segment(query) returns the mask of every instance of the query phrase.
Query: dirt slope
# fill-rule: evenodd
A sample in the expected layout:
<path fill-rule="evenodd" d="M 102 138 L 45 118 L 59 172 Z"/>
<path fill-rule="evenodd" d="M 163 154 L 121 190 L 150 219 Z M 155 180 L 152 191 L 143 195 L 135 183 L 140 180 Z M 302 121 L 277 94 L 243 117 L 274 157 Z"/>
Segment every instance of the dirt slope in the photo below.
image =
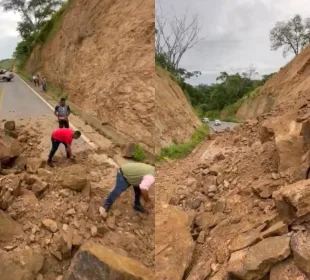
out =
<path fill-rule="evenodd" d="M 301 103 L 307 98 L 310 87 L 309 79 L 310 67 L 310 46 L 309 46 L 291 62 L 280 70 L 279 73 L 269 80 L 257 96 L 249 102 L 244 103 L 237 112 L 237 118 L 244 119 L 255 118 L 271 111 L 277 111 L 278 116 L 283 115 L 292 114 L 297 112 Z"/>
<path fill-rule="evenodd" d="M 156 90 L 156 109 L 155 124 L 156 150 L 164 146 L 168 146 L 174 143 L 178 143 L 186 141 L 201 124 L 192 107 L 191 107 L 182 90 L 166 71 L 156 66 L 155 86 Z"/>
<path fill-rule="evenodd" d="M 154 112 L 155 106 L 154 71 L 154 0 L 145 0 L 124 1 L 118 0 L 76 0 L 71 2 L 58 31 L 53 34 L 43 46 L 36 46 L 30 58 L 26 64 L 26 71 L 31 74 L 40 71 L 51 83 L 59 85 L 69 95 L 69 100 L 107 124 L 111 125 L 123 136 L 140 143 L 152 153 L 154 145 Z"/>

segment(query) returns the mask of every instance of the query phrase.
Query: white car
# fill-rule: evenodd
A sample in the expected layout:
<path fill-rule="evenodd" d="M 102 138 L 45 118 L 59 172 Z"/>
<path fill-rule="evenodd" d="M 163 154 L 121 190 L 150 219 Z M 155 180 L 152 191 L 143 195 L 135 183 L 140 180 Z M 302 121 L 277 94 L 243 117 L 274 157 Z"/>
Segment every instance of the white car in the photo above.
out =
<path fill-rule="evenodd" d="M 4 70 L 0 70 L 0 80 L 9 82 L 14 78 L 14 74 L 11 72 Z"/>
<path fill-rule="evenodd" d="M 215 126 L 220 126 L 221 125 L 221 121 L 219 120 L 215 120 Z"/>
<path fill-rule="evenodd" d="M 209 123 L 209 118 L 203 118 L 203 122 L 205 123 Z"/>

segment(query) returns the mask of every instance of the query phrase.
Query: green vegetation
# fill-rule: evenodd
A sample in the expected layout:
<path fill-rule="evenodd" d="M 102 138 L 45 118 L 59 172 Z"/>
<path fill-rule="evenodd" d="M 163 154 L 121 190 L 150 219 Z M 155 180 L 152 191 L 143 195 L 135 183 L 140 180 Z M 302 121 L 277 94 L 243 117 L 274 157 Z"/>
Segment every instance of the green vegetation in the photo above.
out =
<path fill-rule="evenodd" d="M 134 160 L 139 162 L 143 162 L 145 161 L 147 157 L 145 152 L 142 146 L 138 144 L 135 147 L 134 153 L 133 154 L 133 158 Z"/>
<path fill-rule="evenodd" d="M 74 0 L 62 1 L 64 0 L 29 0 L 28 2 L 11 0 L 7 0 L 0 3 L 5 11 L 14 11 L 23 15 L 22 19 L 18 24 L 18 30 L 22 39 L 18 44 L 13 55 L 14 58 L 19 69 L 23 69 L 26 62 L 35 46 L 45 43 L 60 27 L 64 16 L 69 6 Z"/>
<path fill-rule="evenodd" d="M 202 125 L 201 127 L 197 129 L 190 139 L 186 142 L 180 144 L 176 144 L 166 147 L 162 148 L 160 153 L 158 157 L 160 159 L 158 160 L 167 159 L 179 159 L 184 157 L 191 153 L 192 150 L 199 144 L 204 140 L 209 133 L 209 127 L 206 125 Z"/>
<path fill-rule="evenodd" d="M 188 72 L 187 70 L 180 68 L 175 69 L 165 54 L 156 54 L 156 64 L 161 67 L 170 72 L 171 76 L 181 87 L 199 117 L 208 117 L 212 119 L 220 118 L 225 121 L 238 121 L 235 116 L 236 112 L 241 105 L 245 98 L 260 88 L 271 78 L 274 73 L 268 75 L 264 75 L 262 79 L 253 79 L 253 76 L 257 74 L 254 68 L 250 67 L 247 71 L 240 73 L 229 74 L 226 72 L 221 72 L 219 77 L 217 79 L 217 83 L 210 85 L 202 84 L 194 86 L 186 82 L 189 78 L 200 75 L 200 71 Z"/>
<path fill-rule="evenodd" d="M 12 59 L 3 59 L 5 60 L 0 60 L 0 69 L 7 69 L 5 70 L 11 69 L 13 68 L 14 60 Z"/>

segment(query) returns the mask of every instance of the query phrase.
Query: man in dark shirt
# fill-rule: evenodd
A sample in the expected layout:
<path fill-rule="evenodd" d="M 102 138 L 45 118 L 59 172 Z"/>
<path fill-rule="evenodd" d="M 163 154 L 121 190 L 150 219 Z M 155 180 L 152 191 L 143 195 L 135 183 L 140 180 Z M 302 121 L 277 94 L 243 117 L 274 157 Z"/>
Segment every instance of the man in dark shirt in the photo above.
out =
<path fill-rule="evenodd" d="M 59 124 L 59 128 L 69 128 L 69 122 L 68 118 L 71 112 L 69 105 L 66 105 L 66 101 L 65 98 L 61 98 L 59 105 L 56 106 L 55 109 L 54 113 L 55 115 L 58 119 Z"/>
<path fill-rule="evenodd" d="M 51 149 L 47 163 L 50 167 L 54 167 L 53 163 L 52 162 L 53 157 L 57 150 L 60 144 L 62 144 L 65 146 L 67 154 L 67 158 L 72 158 L 71 144 L 73 139 L 77 139 L 81 136 L 81 132 L 79 131 L 74 131 L 70 129 L 66 128 L 63 128 L 53 131 L 51 139 L 52 143 L 52 149 Z"/>

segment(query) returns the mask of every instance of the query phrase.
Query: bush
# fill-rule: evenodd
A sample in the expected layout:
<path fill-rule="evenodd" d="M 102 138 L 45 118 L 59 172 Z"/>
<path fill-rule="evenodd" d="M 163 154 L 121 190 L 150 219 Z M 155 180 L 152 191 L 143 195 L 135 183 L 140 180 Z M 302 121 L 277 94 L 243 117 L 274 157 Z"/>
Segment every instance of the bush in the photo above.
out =
<path fill-rule="evenodd" d="M 138 144 L 135 147 L 135 149 L 133 155 L 133 159 L 136 161 L 142 162 L 145 161 L 146 157 L 146 154 L 142 146 Z"/>
<path fill-rule="evenodd" d="M 197 129 L 190 139 L 189 141 L 180 144 L 176 144 L 166 147 L 162 148 L 159 157 L 159 159 L 164 159 L 168 158 L 173 159 L 178 159 L 182 158 L 186 156 L 200 143 L 204 140 L 209 133 L 209 127 L 206 125 L 202 125 L 201 127 Z"/>

